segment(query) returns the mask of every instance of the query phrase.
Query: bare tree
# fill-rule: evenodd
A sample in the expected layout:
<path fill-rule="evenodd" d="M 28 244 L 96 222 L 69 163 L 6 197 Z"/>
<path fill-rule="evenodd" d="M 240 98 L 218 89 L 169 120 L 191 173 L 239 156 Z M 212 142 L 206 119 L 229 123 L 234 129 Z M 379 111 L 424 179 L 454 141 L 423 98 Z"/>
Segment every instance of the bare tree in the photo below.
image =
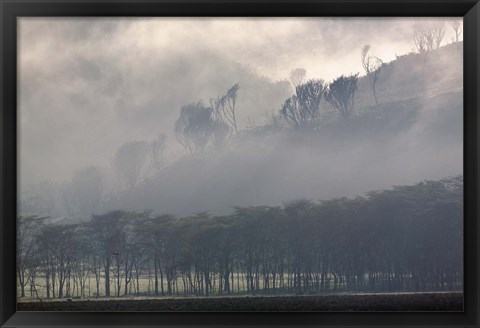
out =
<path fill-rule="evenodd" d="M 441 44 L 445 35 L 445 24 L 442 22 L 425 22 L 421 23 L 417 22 L 414 26 L 414 42 L 418 52 L 423 55 L 423 78 L 425 78 L 425 70 L 426 64 L 431 52 L 432 51 L 440 47 Z"/>
<path fill-rule="evenodd" d="M 292 84 L 295 88 L 303 83 L 304 79 L 306 75 L 306 70 L 303 68 L 294 68 L 290 73 L 289 77 Z"/>
<path fill-rule="evenodd" d="M 353 112 L 354 100 L 355 93 L 357 89 L 358 77 L 358 73 L 353 75 L 347 76 L 342 75 L 329 84 L 328 89 L 326 93 L 326 100 L 336 108 L 337 108 L 343 119 L 348 120 L 351 116 Z"/>
<path fill-rule="evenodd" d="M 37 234 L 45 219 L 45 217 L 30 216 L 24 217 L 21 216 L 17 218 L 17 230 L 16 259 L 16 265 L 17 277 L 20 288 L 20 297 L 25 297 L 25 288 L 30 281 L 30 273 L 35 265 L 37 249 Z"/>
<path fill-rule="evenodd" d="M 425 27 L 424 26 L 417 23 L 416 23 L 414 27 L 414 43 L 416 48 L 419 53 L 424 53 L 428 51 L 427 39 L 424 32 Z"/>
<path fill-rule="evenodd" d="M 178 141 L 188 150 L 190 154 L 203 152 L 210 139 L 214 130 L 214 126 L 213 109 L 210 107 L 205 107 L 201 102 L 193 103 L 182 107 L 179 118 L 177 120 L 175 126 L 175 134 Z"/>
<path fill-rule="evenodd" d="M 362 65 L 365 71 L 371 82 L 375 103 L 378 104 L 378 100 L 376 94 L 376 84 L 380 76 L 380 72 L 383 62 L 379 57 L 367 55 L 370 49 L 370 45 L 365 45 L 362 49 L 361 57 Z"/>
<path fill-rule="evenodd" d="M 445 35 L 445 24 L 442 22 L 428 22 L 420 23 L 416 22 L 414 26 L 414 42 L 418 52 L 423 53 L 430 52 L 440 47 L 441 44 Z"/>
<path fill-rule="evenodd" d="M 459 38 L 462 32 L 462 25 L 460 20 L 456 19 L 449 21 L 449 24 L 452 28 L 454 30 L 455 36 L 455 42 L 459 42 Z"/>
<path fill-rule="evenodd" d="M 42 251 L 47 253 L 51 257 L 54 267 L 51 271 L 51 287 L 55 296 L 55 285 L 57 285 L 57 292 L 56 296 L 59 298 L 72 296 L 71 279 L 74 268 L 81 256 L 80 252 L 83 251 L 79 248 L 78 237 L 78 224 L 73 224 L 65 225 L 52 224 L 44 226 L 40 233 L 38 244 L 42 247 Z"/>
<path fill-rule="evenodd" d="M 320 102 L 325 88 L 323 80 L 311 80 L 296 87 L 296 94 L 285 101 L 280 112 L 283 116 L 289 125 L 297 129 L 302 129 L 313 128 L 318 125 Z"/>
<path fill-rule="evenodd" d="M 433 27 L 434 39 L 434 49 L 436 49 L 440 47 L 445 35 L 445 24 L 443 23 L 438 23 Z"/>
<path fill-rule="evenodd" d="M 148 149 L 147 142 L 143 141 L 132 141 L 126 143 L 119 148 L 116 153 L 114 163 L 115 167 L 122 176 L 126 179 L 128 187 L 133 188 L 136 184 L 139 178 L 141 170 L 145 162 Z"/>

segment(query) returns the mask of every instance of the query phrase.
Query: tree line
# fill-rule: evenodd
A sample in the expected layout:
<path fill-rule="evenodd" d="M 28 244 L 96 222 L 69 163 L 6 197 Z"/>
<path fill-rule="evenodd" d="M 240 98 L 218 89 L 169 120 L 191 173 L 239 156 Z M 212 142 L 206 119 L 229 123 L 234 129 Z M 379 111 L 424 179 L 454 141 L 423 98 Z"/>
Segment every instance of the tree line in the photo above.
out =
<path fill-rule="evenodd" d="M 463 288 L 463 178 L 459 176 L 436 181 L 425 181 L 412 186 L 397 186 L 389 190 L 370 192 L 364 197 L 334 199 L 326 201 L 295 200 L 276 206 L 235 207 L 232 214 L 219 216 L 203 213 L 182 217 L 144 212 L 113 211 L 99 215 L 93 215 L 89 221 L 76 224 L 57 224 L 44 217 L 31 216 L 18 218 L 17 241 L 17 277 L 20 297 L 56 298 L 77 297 L 117 297 L 129 295 L 173 296 L 202 296 L 240 294 L 308 294 L 328 292 L 454 290 Z"/>

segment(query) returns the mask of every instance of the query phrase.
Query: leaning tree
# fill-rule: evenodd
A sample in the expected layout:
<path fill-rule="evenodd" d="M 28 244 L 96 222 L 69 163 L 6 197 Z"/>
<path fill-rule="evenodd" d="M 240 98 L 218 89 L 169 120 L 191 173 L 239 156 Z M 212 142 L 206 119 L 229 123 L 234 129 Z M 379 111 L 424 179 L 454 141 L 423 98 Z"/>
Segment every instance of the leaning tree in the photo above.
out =
<path fill-rule="evenodd" d="M 228 133 L 224 127 L 228 128 L 228 129 L 232 128 L 235 133 L 238 133 L 239 127 L 238 128 L 236 107 L 237 101 L 237 94 L 240 87 L 238 83 L 237 83 L 230 88 L 229 88 L 225 94 L 216 98 L 210 99 L 211 107 L 213 111 L 213 116 L 215 123 L 215 130 L 217 131 L 218 127 L 221 127 L 222 133 L 226 131 Z M 218 136 L 214 137 L 218 139 Z"/>

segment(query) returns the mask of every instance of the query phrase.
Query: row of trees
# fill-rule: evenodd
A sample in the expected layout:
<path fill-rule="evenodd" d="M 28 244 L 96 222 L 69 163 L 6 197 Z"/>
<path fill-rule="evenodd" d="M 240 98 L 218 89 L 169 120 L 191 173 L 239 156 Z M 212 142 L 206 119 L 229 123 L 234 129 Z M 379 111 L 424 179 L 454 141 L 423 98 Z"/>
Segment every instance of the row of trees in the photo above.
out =
<path fill-rule="evenodd" d="M 204 105 L 201 101 L 183 106 L 175 125 L 175 134 L 177 139 L 190 154 L 203 153 L 208 144 L 212 143 L 217 147 L 222 146 L 228 136 L 239 132 L 236 109 L 237 93 L 240 85 L 236 84 L 226 92 L 226 94 L 210 101 L 210 106 Z M 347 76 L 341 76 L 329 84 L 325 84 L 322 80 L 312 80 L 302 83 L 305 71 L 300 68 L 291 73 L 292 83 L 296 83 L 295 94 L 284 102 L 280 111 L 281 116 L 287 124 L 296 129 L 313 129 L 318 127 L 320 119 L 320 108 L 322 97 L 337 109 L 343 119 L 348 120 L 353 112 L 354 99 L 358 81 L 358 74 Z"/>
<path fill-rule="evenodd" d="M 349 120 L 353 113 L 354 100 L 358 82 L 358 74 L 342 75 L 328 84 L 321 80 L 310 80 L 304 83 L 306 70 L 301 67 L 291 71 L 290 78 L 296 93 L 284 102 L 279 113 L 284 122 L 295 129 L 305 130 L 317 128 L 320 122 L 320 108 L 322 97 L 335 108 L 344 120 Z M 183 106 L 174 127 L 174 132 L 177 140 L 186 150 L 190 155 L 204 152 L 208 144 L 212 144 L 216 148 L 220 148 L 229 136 L 239 134 L 240 128 L 238 123 L 237 104 L 239 85 L 238 83 L 227 90 L 223 95 L 210 99 L 210 104 L 206 105 L 201 101 Z M 167 139 L 163 133 L 158 139 L 150 144 L 144 141 L 132 141 L 121 146 L 117 151 L 115 157 L 115 168 L 127 182 L 128 188 L 133 188 L 137 182 L 142 168 L 149 153 L 154 167 L 161 168 L 165 167 L 165 151 Z M 366 45 L 362 50 L 362 64 L 368 77 L 372 79 L 372 85 L 375 101 L 378 102 L 376 97 L 375 86 L 378 79 L 381 66 L 383 62 L 377 57 L 367 55 L 370 47 Z"/>
<path fill-rule="evenodd" d="M 438 181 L 432 181 L 370 193 L 366 197 L 344 198 L 317 202 L 302 200 L 288 202 L 280 207 L 261 206 L 236 208 L 230 216 L 215 216 L 205 213 L 179 218 L 169 215 L 115 211 L 100 215 L 94 215 L 89 222 L 71 225 L 50 224 L 47 218 L 33 217 L 19 217 L 18 222 L 17 271 L 20 296 L 56 298 L 79 296 L 168 295 L 192 295 L 280 293 L 315 293 L 337 291 L 358 291 L 449 290 L 462 288 L 463 178 L 457 177 Z"/>
<path fill-rule="evenodd" d="M 424 22 L 417 22 L 414 26 L 414 37 L 413 37 L 416 50 L 420 53 L 427 53 L 439 48 L 441 45 L 445 37 L 446 28 L 446 24 L 442 21 L 428 21 Z M 448 24 L 453 31 L 454 35 L 453 42 L 459 42 L 463 30 L 461 21 L 458 19 L 454 19 L 448 22 Z"/>
<path fill-rule="evenodd" d="M 296 86 L 294 95 L 285 101 L 280 112 L 286 122 L 295 129 L 313 129 L 319 126 L 320 114 L 320 108 L 322 97 L 336 109 L 344 120 L 348 120 L 353 113 L 354 99 L 357 90 L 358 78 L 358 73 L 347 76 L 342 75 L 329 84 L 325 84 L 323 80 L 310 80 L 305 83 Z"/>
<path fill-rule="evenodd" d="M 425 67 L 432 51 L 440 47 L 445 37 L 446 25 L 443 21 L 426 21 L 424 22 L 417 22 L 414 26 L 414 35 L 413 37 L 415 48 L 419 54 L 423 55 L 423 74 L 425 74 Z M 462 23 L 457 18 L 448 22 L 453 31 L 455 36 L 453 40 L 455 42 L 459 42 L 460 36 L 462 33 Z"/>
<path fill-rule="evenodd" d="M 290 81 L 296 92 L 284 102 L 275 120 L 281 119 L 291 127 L 297 130 L 309 130 L 318 128 L 320 121 L 320 108 L 322 97 L 336 109 L 343 120 L 348 121 L 353 113 L 355 95 L 357 88 L 359 74 L 343 75 L 335 79 L 328 84 L 318 79 L 312 79 L 305 82 L 306 72 L 305 68 L 295 68 L 290 73 Z M 186 105 L 182 107 L 174 129 L 177 140 L 182 144 L 189 154 L 202 153 L 210 142 L 218 148 L 223 145 L 226 139 L 230 135 L 239 133 L 236 108 L 237 96 L 239 85 L 235 84 L 223 95 L 216 98 L 210 99 L 210 106 L 205 105 L 202 101 Z M 362 48 L 361 57 L 362 65 L 368 78 L 371 82 L 374 99 L 377 105 L 376 86 L 383 62 L 379 57 L 369 55 L 370 45 L 366 45 Z"/>
<path fill-rule="evenodd" d="M 322 80 L 311 80 L 305 83 L 306 70 L 303 68 L 295 68 L 290 73 L 290 80 L 296 91 L 295 95 L 285 101 L 280 112 L 289 125 L 297 129 L 302 129 L 316 127 L 318 124 L 320 102 L 323 94 L 325 94 L 325 100 L 331 104 L 336 108 L 343 119 L 348 120 L 352 113 L 355 93 L 357 89 L 358 75 L 342 76 L 334 80 L 330 85 L 326 85 Z M 445 35 L 445 23 L 441 22 L 417 22 L 414 27 L 414 43 L 417 51 L 424 56 L 424 64 L 430 52 L 440 47 Z M 378 99 L 376 91 L 376 87 L 384 64 L 383 60 L 378 57 L 369 54 L 371 47 L 367 44 L 361 49 L 361 62 L 367 78 L 371 84 L 374 101 L 378 106 Z M 449 23 L 455 34 L 454 42 L 459 42 L 459 38 L 462 32 L 462 26 L 460 21 L 454 19 Z"/>

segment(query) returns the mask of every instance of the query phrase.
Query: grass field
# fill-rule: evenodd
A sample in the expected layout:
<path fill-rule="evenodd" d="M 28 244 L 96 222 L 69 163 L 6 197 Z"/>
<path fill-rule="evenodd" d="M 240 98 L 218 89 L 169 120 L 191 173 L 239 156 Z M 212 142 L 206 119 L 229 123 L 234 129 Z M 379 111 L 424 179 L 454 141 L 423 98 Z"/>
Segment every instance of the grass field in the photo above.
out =
<path fill-rule="evenodd" d="M 17 311 L 256 311 L 388 311 L 463 311 L 463 292 L 406 293 L 372 293 L 350 294 L 335 294 L 303 296 L 260 296 L 206 297 L 188 298 L 184 297 L 170 298 L 140 299 L 136 298 L 124 299 L 66 300 L 62 301 L 36 301 L 18 302 Z"/>
<path fill-rule="evenodd" d="M 46 298 L 46 285 L 44 277 L 37 277 L 34 287 L 29 284 L 25 287 L 25 297 L 19 297 L 19 302 L 44 301 L 62 301 L 70 298 L 75 299 L 89 300 L 98 299 L 105 300 L 105 292 L 104 277 L 102 274 L 99 286 L 99 294 L 97 298 L 97 292 L 95 279 L 93 274 L 86 279 L 84 289 L 82 294 L 78 283 L 71 279 L 70 282 L 65 284 L 62 299 L 54 298 L 52 292 L 49 299 Z M 133 300 L 158 298 L 154 292 L 154 280 L 152 276 L 143 275 L 139 279 L 137 288 L 137 282 L 133 280 L 128 284 L 127 295 L 125 295 L 125 289 L 124 280 L 121 279 L 120 295 L 116 295 L 116 280 L 112 279 L 110 283 L 110 297 L 113 299 L 126 299 Z M 291 277 L 285 273 L 282 286 L 278 283 L 275 291 L 271 290 L 264 290 L 264 283 L 263 279 L 259 279 L 259 285 L 258 296 L 292 295 L 295 292 L 288 286 L 288 282 Z M 233 274 L 233 283 L 231 286 L 231 294 L 227 297 L 248 296 L 253 294 L 247 290 L 247 282 L 245 274 L 237 274 Z M 178 277 L 172 287 L 172 295 L 169 297 L 194 297 L 193 293 L 185 293 L 184 287 L 182 279 Z M 212 284 L 213 288 L 210 292 L 210 297 L 221 296 L 226 296 L 225 292 L 219 293 L 220 282 L 217 276 L 212 276 Z M 343 292 L 352 294 L 353 292 L 341 288 L 334 291 L 333 282 L 331 278 L 329 293 L 339 293 Z M 395 289 L 390 291 L 389 295 L 396 294 L 403 292 L 412 292 L 408 289 Z M 368 290 L 364 288 L 356 291 L 357 294 L 361 292 L 367 292 L 371 294 L 380 291 L 376 290 Z M 447 290 L 447 292 L 457 292 L 462 290 L 462 284 L 457 284 L 454 290 Z M 164 296 L 168 296 L 167 292 L 168 288 L 165 279 L 163 285 Z M 158 292 L 161 297 L 162 288 L 159 280 Z M 304 295 L 319 294 L 319 292 L 311 291 Z M 20 289 L 18 286 L 16 295 L 20 296 Z"/>

